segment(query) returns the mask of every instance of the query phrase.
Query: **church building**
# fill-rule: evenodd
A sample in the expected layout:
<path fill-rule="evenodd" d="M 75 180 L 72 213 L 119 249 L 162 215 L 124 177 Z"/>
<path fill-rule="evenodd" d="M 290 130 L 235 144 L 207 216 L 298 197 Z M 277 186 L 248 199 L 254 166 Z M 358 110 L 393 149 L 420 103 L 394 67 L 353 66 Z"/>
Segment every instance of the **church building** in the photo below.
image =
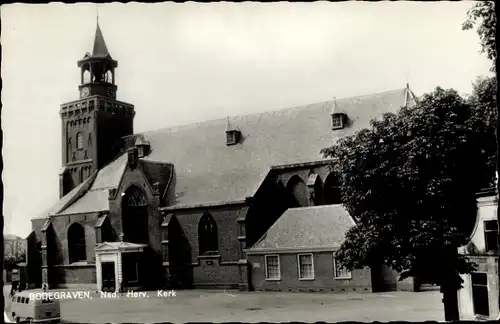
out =
<path fill-rule="evenodd" d="M 47 283 L 49 287 L 87 286 L 97 290 L 156 289 L 170 284 L 180 288 L 236 288 L 249 291 L 255 286 L 252 274 L 260 272 L 252 268 L 259 263 L 249 261 L 248 253 L 255 245 L 254 258 L 264 241 L 273 239 L 272 235 L 282 235 L 279 230 L 267 231 L 284 215 L 289 219 L 314 222 L 335 212 L 343 217 L 342 226 L 351 225 L 348 214 L 341 210 L 337 176 L 330 171 L 329 164 L 333 161 L 324 159 L 320 151 L 344 137 L 370 126 L 369 121 L 387 112 L 397 112 L 401 107 L 414 104 L 415 97 L 408 86 L 376 94 L 316 103 L 304 106 L 263 113 L 224 118 L 137 134 L 134 129 L 135 106 L 119 100 L 116 82 L 117 61 L 110 55 L 98 23 L 93 50 L 76 63 L 81 72 L 78 99 L 62 104 L 60 108 L 62 143 L 62 168 L 59 175 L 60 199 L 47 210 L 32 219 L 33 230 L 28 238 L 28 281 L 33 288 Z M 302 230 L 315 231 L 319 226 L 310 226 Z M 329 268 L 333 269 L 329 252 Z M 307 244 L 315 241 L 301 240 Z"/>

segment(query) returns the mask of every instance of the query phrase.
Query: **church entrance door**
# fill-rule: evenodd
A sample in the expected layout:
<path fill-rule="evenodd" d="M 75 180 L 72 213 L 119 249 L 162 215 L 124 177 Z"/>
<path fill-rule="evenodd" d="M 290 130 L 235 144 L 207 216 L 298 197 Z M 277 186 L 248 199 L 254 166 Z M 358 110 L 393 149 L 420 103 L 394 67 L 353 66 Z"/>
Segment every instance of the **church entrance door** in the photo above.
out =
<path fill-rule="evenodd" d="M 102 280 L 102 291 L 107 292 L 115 292 L 116 287 L 115 284 L 116 283 L 115 276 L 115 263 L 113 262 L 102 262 L 101 266 Z"/>

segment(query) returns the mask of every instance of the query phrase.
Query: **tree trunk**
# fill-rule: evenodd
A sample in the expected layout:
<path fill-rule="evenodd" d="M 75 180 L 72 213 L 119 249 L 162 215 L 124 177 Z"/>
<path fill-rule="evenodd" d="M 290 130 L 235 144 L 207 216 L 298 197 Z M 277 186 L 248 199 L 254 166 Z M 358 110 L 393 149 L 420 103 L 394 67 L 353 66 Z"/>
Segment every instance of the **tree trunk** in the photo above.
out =
<path fill-rule="evenodd" d="M 496 134 L 497 140 L 497 172 L 500 172 L 500 108 L 497 100 L 497 130 Z M 500 7 L 495 3 L 495 15 L 498 17 L 500 13 Z M 500 210 L 497 206 L 497 224 L 500 225 Z M 493 63 L 495 66 L 495 77 L 498 70 L 496 66 L 497 62 L 497 58 L 495 55 L 495 60 Z M 497 192 L 500 193 L 500 181 L 497 180 Z M 495 23 L 496 34 L 498 35 L 500 27 Z M 499 89 L 498 77 L 497 80 L 497 94 Z M 500 235 L 497 240 L 500 248 Z M 499 272 L 497 280 L 500 282 L 500 272 Z M 499 257 L 498 265 L 500 270 L 500 259 Z M 498 298 L 498 304 L 500 308 L 500 298 Z M 500 296 L 500 284 L 499 287 L 499 292 L 498 296 Z"/>
<path fill-rule="evenodd" d="M 500 108 L 497 100 L 497 130 L 496 134 L 497 142 L 497 176 L 500 171 Z M 500 210 L 497 206 L 497 226 L 500 225 Z M 500 6 L 494 5 L 496 14 L 497 18 L 500 13 Z M 497 58 L 495 54 L 495 59 L 493 63 L 495 67 L 495 77 L 498 70 L 497 66 Z M 500 182 L 497 178 L 497 194 L 500 193 Z M 499 32 L 499 27 L 497 23 L 495 23 L 496 34 L 500 33 Z M 500 282 L 500 272 L 498 272 L 497 282 Z M 500 248 L 500 232 L 497 241 Z M 499 89 L 498 77 L 497 80 L 497 94 Z M 500 257 L 499 257 L 498 264 L 500 270 Z M 498 298 L 498 304 L 500 308 L 500 298 Z M 500 295 L 500 284 L 499 286 L 499 297 Z"/>
<path fill-rule="evenodd" d="M 444 283 L 441 287 L 441 292 L 443 295 L 442 301 L 444 305 L 445 317 L 445 321 L 459 321 L 458 298 L 458 291 L 454 283 Z"/>

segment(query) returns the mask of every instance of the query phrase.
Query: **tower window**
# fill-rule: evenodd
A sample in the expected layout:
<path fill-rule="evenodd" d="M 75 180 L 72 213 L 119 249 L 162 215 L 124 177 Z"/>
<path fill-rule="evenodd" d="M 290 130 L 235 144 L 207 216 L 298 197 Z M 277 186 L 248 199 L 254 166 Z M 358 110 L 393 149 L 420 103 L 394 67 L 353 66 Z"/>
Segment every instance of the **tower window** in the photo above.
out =
<path fill-rule="evenodd" d="M 83 135 L 82 133 L 78 133 L 77 136 L 77 149 L 79 150 L 83 149 Z"/>

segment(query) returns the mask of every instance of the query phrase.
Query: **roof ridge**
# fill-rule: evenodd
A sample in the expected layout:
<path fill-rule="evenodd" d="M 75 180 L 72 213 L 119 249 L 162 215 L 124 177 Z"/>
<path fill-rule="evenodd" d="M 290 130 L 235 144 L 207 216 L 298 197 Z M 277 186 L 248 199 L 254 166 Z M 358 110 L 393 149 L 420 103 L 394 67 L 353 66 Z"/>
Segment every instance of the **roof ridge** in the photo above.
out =
<path fill-rule="evenodd" d="M 76 202 L 86 195 L 92 188 L 94 181 L 95 181 L 100 170 L 97 170 L 92 173 L 90 177 L 82 183 L 82 187 L 75 194 L 75 195 L 64 204 L 63 207 L 58 210 L 54 215 L 60 214 L 70 207 Z"/>
<path fill-rule="evenodd" d="M 338 207 L 345 209 L 341 204 L 330 204 L 328 205 L 310 206 L 299 207 L 289 208 L 286 210 L 296 210 L 313 209 L 318 209 L 325 208 L 323 209 L 330 208 L 340 208 Z M 285 212 L 286 214 L 286 211 Z"/>
<path fill-rule="evenodd" d="M 194 122 L 190 122 L 185 124 L 176 125 L 150 130 L 145 131 L 131 135 L 130 136 L 148 135 L 148 133 L 153 133 L 161 131 L 171 130 L 185 128 L 193 127 L 200 124 L 206 124 L 204 123 L 227 121 L 228 118 L 238 118 L 265 115 L 282 112 L 293 110 L 303 109 L 309 106 L 321 104 L 326 104 L 332 102 L 334 99 L 330 99 L 330 100 L 321 101 L 305 104 L 283 108 L 270 110 L 261 112 L 249 113 L 237 115 L 221 117 L 206 120 L 202 120 Z M 353 96 L 338 98 L 335 99 L 337 101 L 349 100 L 358 99 L 382 95 L 393 92 L 405 91 L 408 88 L 404 87 L 405 88 L 401 88 L 368 94 Z"/>

